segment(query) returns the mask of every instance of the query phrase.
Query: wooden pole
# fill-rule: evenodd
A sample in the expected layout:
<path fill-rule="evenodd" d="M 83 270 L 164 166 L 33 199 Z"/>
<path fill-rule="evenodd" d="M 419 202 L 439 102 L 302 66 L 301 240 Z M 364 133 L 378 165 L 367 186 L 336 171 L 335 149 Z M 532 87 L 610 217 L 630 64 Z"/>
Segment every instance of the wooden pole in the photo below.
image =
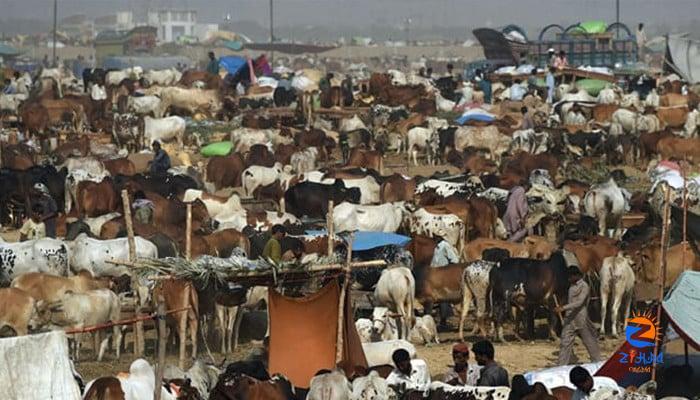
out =
<path fill-rule="evenodd" d="M 159 383 L 162 382 L 165 363 L 166 344 L 167 338 L 166 332 L 165 311 L 165 304 L 162 295 L 158 296 L 157 303 L 158 333 L 158 358 L 156 368 L 156 378 L 155 382 Z M 156 384 L 154 391 L 154 400 L 160 400 L 162 391 L 160 384 Z"/>
<path fill-rule="evenodd" d="M 186 226 L 186 241 L 185 256 L 188 261 L 191 259 L 191 242 L 192 220 L 192 207 L 191 203 L 187 203 Z"/>
<path fill-rule="evenodd" d="M 135 240 L 132 217 L 130 203 L 127 190 L 123 189 L 121 193 L 127 232 L 127 237 L 129 253 L 129 261 L 134 262 L 136 261 L 136 249 Z M 143 325 L 143 321 L 139 321 L 135 324 L 134 333 L 134 352 L 137 357 L 141 357 L 144 353 L 145 349 L 145 342 Z M 135 308 L 135 315 L 137 316 L 141 313 L 142 299 L 139 298 L 140 291 L 138 289 L 140 285 L 137 279 L 132 278 L 132 286 L 135 290 L 137 296 Z"/>
<path fill-rule="evenodd" d="M 662 304 L 667 272 L 667 248 L 670 211 L 670 189 L 666 188 L 664 195 L 665 200 L 664 205 L 664 210 L 661 243 L 661 250 L 660 269 L 662 273 L 662 278 L 659 286 L 657 312 L 656 318 L 657 324 L 656 328 L 657 332 L 654 348 L 651 380 L 656 380 L 657 364 L 657 358 L 660 346 L 660 336 L 658 333 L 661 327 L 660 323 L 662 310 Z"/>
<path fill-rule="evenodd" d="M 334 228 L 333 217 L 334 201 L 330 200 L 328 203 L 328 212 L 326 216 L 327 229 L 328 237 L 327 249 L 327 253 L 329 257 L 333 256 L 334 252 Z"/>
<path fill-rule="evenodd" d="M 351 256 L 352 252 L 353 236 L 351 235 L 348 241 L 348 248 L 345 269 L 344 281 L 341 290 L 338 308 L 337 342 L 336 343 L 336 365 L 341 362 L 343 358 L 344 336 L 343 337 L 344 323 L 345 300 L 347 289 L 350 284 L 351 274 L 350 276 L 351 266 Z"/>
<path fill-rule="evenodd" d="M 684 271 L 686 268 L 686 255 L 688 246 L 687 245 L 687 186 L 686 169 L 687 163 L 681 163 L 681 171 L 683 179 L 683 197 L 682 201 L 683 209 L 683 214 L 682 241 L 683 245 L 682 258 L 682 264 Z"/>

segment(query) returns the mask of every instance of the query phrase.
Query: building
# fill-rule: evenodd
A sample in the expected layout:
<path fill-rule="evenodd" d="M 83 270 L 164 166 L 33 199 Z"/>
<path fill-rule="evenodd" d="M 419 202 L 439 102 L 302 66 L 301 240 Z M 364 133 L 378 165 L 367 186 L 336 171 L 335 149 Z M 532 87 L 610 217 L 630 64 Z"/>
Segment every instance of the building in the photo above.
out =
<path fill-rule="evenodd" d="M 98 34 L 105 31 L 127 31 L 133 29 L 135 25 L 134 16 L 131 11 L 119 11 L 117 13 L 105 16 L 99 17 L 94 20 L 94 31 Z"/>
<path fill-rule="evenodd" d="M 162 10 L 153 11 L 149 12 L 147 21 L 148 25 L 157 27 L 158 31 L 157 35 L 160 42 L 172 42 L 176 41 L 181 37 L 192 37 L 196 36 L 197 12 L 193 10 L 162 9 Z"/>
<path fill-rule="evenodd" d="M 94 36 L 94 24 L 84 13 L 63 18 L 59 23 L 59 31 L 63 32 L 67 36 L 71 38 L 81 39 L 86 38 L 92 39 Z"/>
<path fill-rule="evenodd" d="M 149 26 L 139 26 L 127 31 L 118 31 L 112 30 L 100 32 L 95 39 L 94 47 L 98 66 L 101 66 L 105 58 L 110 57 L 129 55 L 140 55 L 149 53 L 156 47 L 156 42 L 157 28 Z"/>

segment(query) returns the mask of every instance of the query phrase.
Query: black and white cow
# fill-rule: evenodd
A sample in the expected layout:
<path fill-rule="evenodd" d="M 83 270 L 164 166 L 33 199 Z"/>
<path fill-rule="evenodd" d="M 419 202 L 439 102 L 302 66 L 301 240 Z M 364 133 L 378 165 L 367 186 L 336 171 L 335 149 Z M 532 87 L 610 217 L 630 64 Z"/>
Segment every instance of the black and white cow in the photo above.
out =
<path fill-rule="evenodd" d="M 67 276 L 69 269 L 70 251 L 67 245 L 63 241 L 49 238 L 40 239 L 14 243 L 0 242 L 0 282 L 5 282 L 9 283 L 15 277 L 28 272 L 42 272 L 60 276 Z"/>

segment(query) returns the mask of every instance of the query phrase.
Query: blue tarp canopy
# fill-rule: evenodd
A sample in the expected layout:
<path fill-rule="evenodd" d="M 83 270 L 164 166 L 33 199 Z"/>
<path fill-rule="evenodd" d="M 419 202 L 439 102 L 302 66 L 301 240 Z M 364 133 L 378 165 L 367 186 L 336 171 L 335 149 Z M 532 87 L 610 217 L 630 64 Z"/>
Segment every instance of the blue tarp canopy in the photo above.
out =
<path fill-rule="evenodd" d="M 491 122 L 495 121 L 495 116 L 481 109 L 473 109 L 467 111 L 454 121 L 460 125 L 463 125 L 470 121 Z"/>
<path fill-rule="evenodd" d="M 16 56 L 20 54 L 21 52 L 15 48 L 3 43 L 0 43 L 0 56 L 9 57 Z"/>
<path fill-rule="evenodd" d="M 360 231 L 354 231 L 352 247 L 353 251 L 361 251 L 389 245 L 395 245 L 403 247 L 410 242 L 411 238 L 406 236 L 394 233 L 388 232 Z M 328 234 L 325 230 L 314 230 L 310 231 L 306 231 L 307 234 L 315 236 Z"/>
<path fill-rule="evenodd" d="M 696 311 L 700 309 L 700 272 L 692 271 L 685 271 L 679 277 L 663 302 L 663 309 L 675 331 L 683 338 L 685 342 L 693 346 L 696 350 L 700 350 L 700 314 Z"/>
<path fill-rule="evenodd" d="M 247 61 L 244 57 L 236 56 L 225 56 L 220 58 L 219 62 L 221 67 L 223 67 L 228 73 L 232 75 L 236 75 L 242 68 L 246 66 Z"/>

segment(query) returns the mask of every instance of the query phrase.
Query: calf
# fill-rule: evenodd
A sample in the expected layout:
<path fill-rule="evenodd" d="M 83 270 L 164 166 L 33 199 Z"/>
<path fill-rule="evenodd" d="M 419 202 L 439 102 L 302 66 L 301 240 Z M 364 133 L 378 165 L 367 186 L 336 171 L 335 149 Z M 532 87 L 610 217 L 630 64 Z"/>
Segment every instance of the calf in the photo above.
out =
<path fill-rule="evenodd" d="M 226 187 L 241 187 L 241 174 L 246 167 L 243 159 L 239 153 L 233 153 L 229 155 L 221 157 L 212 157 L 207 164 L 206 171 L 206 180 L 213 183 L 216 189 L 219 190 Z"/>
<path fill-rule="evenodd" d="M 410 269 L 403 267 L 397 267 L 382 271 L 382 274 L 375 288 L 374 296 L 379 305 L 386 305 L 399 316 L 401 322 L 399 326 L 399 338 L 408 338 L 408 333 L 412 326 L 414 304 L 415 280 Z"/>
<path fill-rule="evenodd" d="M 559 304 L 563 304 L 567 295 L 568 285 L 567 264 L 561 252 L 556 252 L 547 260 L 542 261 L 522 258 L 511 258 L 503 261 L 496 267 L 492 268 L 489 274 L 489 296 L 492 300 L 492 310 L 497 329 L 497 339 L 503 342 L 503 324 L 507 312 L 513 304 L 520 312 L 526 311 L 528 315 L 528 331 L 531 337 L 534 335 L 534 327 L 532 315 L 538 305 L 546 306 L 550 310 L 549 321 L 549 337 L 555 337 L 554 327 L 557 319 L 554 311 L 555 303 L 555 295 L 559 300 Z M 520 339 L 518 331 L 521 318 L 516 316 L 515 336 Z"/>
<path fill-rule="evenodd" d="M 165 305 L 166 311 L 185 309 L 185 310 L 170 314 L 166 317 L 166 321 L 170 329 L 171 338 L 176 331 L 179 342 L 180 358 L 179 363 L 181 368 L 183 367 L 185 354 L 188 326 L 192 345 L 192 358 L 196 359 L 197 349 L 197 334 L 199 315 L 198 303 L 199 304 L 197 292 L 191 282 L 172 278 L 159 281 L 153 290 L 153 301 L 160 301 L 161 297 Z"/>
<path fill-rule="evenodd" d="M 35 299 L 28 293 L 16 288 L 0 288 L 0 302 L 3 306 L 0 310 L 0 330 L 6 327 L 11 328 L 17 336 L 27 335 L 29 329 L 33 329 L 37 327 L 37 313 L 35 303 Z"/>
<path fill-rule="evenodd" d="M 482 238 L 478 238 L 469 242 L 465 247 L 463 253 L 466 260 L 471 261 L 482 259 L 482 254 L 485 250 L 493 248 L 500 248 L 508 251 L 511 257 L 520 258 L 529 258 L 543 260 L 549 258 L 552 253 L 557 247 L 542 236 L 528 236 L 520 243 L 509 242 L 497 239 Z"/>
<path fill-rule="evenodd" d="M 622 318 L 624 320 L 623 331 L 626 329 L 631 304 L 633 299 L 634 293 L 635 276 L 633 268 L 633 262 L 630 258 L 619 253 L 614 256 L 608 257 L 604 259 L 600 272 L 601 319 L 600 331 L 601 335 L 605 335 L 605 327 L 607 311 L 610 311 L 612 335 L 617 338 L 618 312 L 623 311 Z M 612 300 L 612 304 L 608 300 Z"/>
<path fill-rule="evenodd" d="M 415 194 L 417 181 L 413 178 L 408 177 L 395 173 L 384 180 L 380 188 L 380 201 L 383 203 L 401 201 L 409 201 L 413 200 Z"/>

